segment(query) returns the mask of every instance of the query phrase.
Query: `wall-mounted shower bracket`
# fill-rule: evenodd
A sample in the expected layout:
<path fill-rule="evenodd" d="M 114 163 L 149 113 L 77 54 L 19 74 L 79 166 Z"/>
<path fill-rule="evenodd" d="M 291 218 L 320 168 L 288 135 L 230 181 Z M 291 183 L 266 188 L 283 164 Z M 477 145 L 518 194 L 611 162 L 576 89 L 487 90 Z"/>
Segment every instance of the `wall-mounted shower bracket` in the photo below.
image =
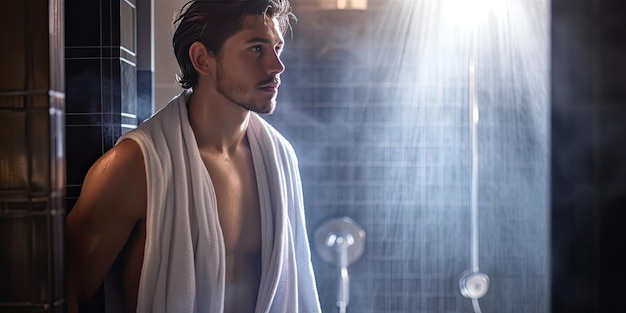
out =
<path fill-rule="evenodd" d="M 338 276 L 337 303 L 340 313 L 345 313 L 346 309 L 349 304 L 349 277 L 348 266 L 357 260 L 362 256 L 364 250 L 365 232 L 358 224 L 348 217 L 341 217 L 331 219 L 325 222 L 318 227 L 315 233 L 315 247 L 318 254 L 325 262 L 336 265 Z"/>
<path fill-rule="evenodd" d="M 469 299 L 476 300 L 482 298 L 488 292 L 489 288 L 489 284 L 490 280 L 488 275 L 478 272 L 465 272 L 459 281 L 459 287 L 462 295 Z"/>

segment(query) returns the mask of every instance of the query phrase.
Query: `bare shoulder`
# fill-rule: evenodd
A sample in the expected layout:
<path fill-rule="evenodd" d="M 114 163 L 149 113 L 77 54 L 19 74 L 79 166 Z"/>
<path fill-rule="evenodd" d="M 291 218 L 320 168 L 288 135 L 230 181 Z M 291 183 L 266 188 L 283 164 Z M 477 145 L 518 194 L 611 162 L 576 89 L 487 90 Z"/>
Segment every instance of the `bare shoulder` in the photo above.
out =
<path fill-rule="evenodd" d="M 123 248 L 126 244 L 135 225 L 145 217 L 146 207 L 146 176 L 142 151 L 136 142 L 129 140 L 125 140 L 111 149 L 92 165 L 84 181 L 79 199 L 68 215 L 66 225 L 69 263 L 68 280 L 68 293 L 75 293 L 77 299 L 85 299 L 91 296 L 102 282 Z"/>
<path fill-rule="evenodd" d="M 146 175 L 143 156 L 141 149 L 137 143 L 131 140 L 124 140 L 109 150 L 92 165 L 84 181 L 80 196 L 75 209 L 94 208 L 99 208 L 105 205 L 109 214 L 117 209 L 124 210 L 116 213 L 126 215 L 130 218 L 140 218 L 145 215 L 145 211 L 146 191 Z"/>

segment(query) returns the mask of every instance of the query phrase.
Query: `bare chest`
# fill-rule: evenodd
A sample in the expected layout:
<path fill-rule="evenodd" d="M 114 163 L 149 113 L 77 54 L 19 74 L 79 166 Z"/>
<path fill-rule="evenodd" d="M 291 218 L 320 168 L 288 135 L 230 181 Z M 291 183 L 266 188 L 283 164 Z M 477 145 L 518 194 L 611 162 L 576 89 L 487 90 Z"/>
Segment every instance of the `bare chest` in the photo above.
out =
<path fill-rule="evenodd" d="M 261 225 L 260 210 L 256 177 L 251 157 L 246 155 L 234 158 L 222 159 L 204 155 L 203 160 L 211 178 L 217 200 L 219 219 L 223 235 L 226 253 L 226 273 L 225 312 L 253 312 L 255 306 L 261 274 Z"/>
<path fill-rule="evenodd" d="M 243 157 L 235 159 L 221 159 L 203 155 L 203 161 L 209 173 L 214 188 L 217 201 L 219 218 L 225 242 L 226 252 L 242 252 L 242 250 L 260 250 L 260 238 L 261 232 L 260 211 L 256 178 L 251 157 Z"/>

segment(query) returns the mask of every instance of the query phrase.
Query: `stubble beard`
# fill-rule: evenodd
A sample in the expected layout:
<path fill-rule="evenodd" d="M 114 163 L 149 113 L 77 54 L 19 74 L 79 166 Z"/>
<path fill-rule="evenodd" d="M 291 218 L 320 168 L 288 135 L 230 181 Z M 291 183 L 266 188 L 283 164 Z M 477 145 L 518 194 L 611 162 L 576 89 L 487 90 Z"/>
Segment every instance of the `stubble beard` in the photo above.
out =
<path fill-rule="evenodd" d="M 245 109 L 260 114 L 271 114 L 274 112 L 276 105 L 276 95 L 271 98 L 272 99 L 266 100 L 256 101 L 252 99 L 246 100 L 246 93 L 250 91 L 254 92 L 255 90 L 250 90 L 246 87 L 231 80 L 225 75 L 220 63 L 218 63 L 216 75 L 216 90 L 227 99 Z"/>

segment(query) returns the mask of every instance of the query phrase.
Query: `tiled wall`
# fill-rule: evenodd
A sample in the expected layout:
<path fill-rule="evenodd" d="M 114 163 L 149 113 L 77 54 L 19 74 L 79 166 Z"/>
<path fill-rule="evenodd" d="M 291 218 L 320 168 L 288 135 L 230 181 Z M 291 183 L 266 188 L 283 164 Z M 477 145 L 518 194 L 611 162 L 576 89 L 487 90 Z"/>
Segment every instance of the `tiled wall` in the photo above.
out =
<path fill-rule="evenodd" d="M 136 18 L 137 22 L 136 26 L 137 38 L 137 120 L 138 124 L 150 117 L 155 110 L 154 101 L 155 86 L 154 63 L 154 38 L 152 34 L 154 34 L 154 7 L 153 0 L 136 0 L 137 13 Z"/>
<path fill-rule="evenodd" d="M 626 2 L 619 0 L 552 0 L 552 7 L 552 188 L 552 293 L 553 313 L 616 312 L 623 310 L 623 296 L 626 291 L 626 252 L 624 223 L 626 216 Z"/>
<path fill-rule="evenodd" d="M 63 25 L 63 1 L 57 0 L 43 1 L 5 1 L 0 4 L 0 40 L 2 44 L 0 64 L 3 73 L 0 79 L 0 312 L 64 312 L 64 254 L 63 235 L 65 212 L 65 181 L 64 134 Z"/>
<path fill-rule="evenodd" d="M 435 1 L 368 1 L 368 11 L 320 11 L 313 8 L 297 9 L 307 1 L 292 1 L 300 21 L 294 27 L 293 41 L 288 38 L 284 58 L 286 68 L 275 115 L 266 117 L 293 143 L 300 160 L 309 231 L 313 239 L 316 226 L 332 216 L 350 216 L 367 231 L 365 254 L 351 266 L 351 303 L 347 312 L 472 312 L 472 303 L 460 294 L 458 283 L 462 273 L 470 268 L 470 158 L 468 102 L 468 57 L 467 37 L 456 28 L 442 22 L 442 10 Z M 497 24 L 490 30 L 504 35 L 496 36 L 483 28 L 479 60 L 480 121 L 479 126 L 479 258 L 482 271 L 491 277 L 491 291 L 480 301 L 484 312 L 549 312 L 549 301 L 548 104 L 548 3 L 537 0 L 534 6 L 522 7 L 531 17 L 512 21 L 519 29 L 511 29 L 511 24 Z M 334 266 L 324 263 L 313 250 L 313 259 L 324 312 L 336 312 L 336 274 Z M 531 52 L 535 57 L 530 68 L 521 67 L 528 56 L 518 54 L 518 49 Z M 522 34 L 538 41 L 531 49 L 521 46 Z"/>
<path fill-rule="evenodd" d="M 137 44 L 136 31 L 137 19 L 135 0 L 80 1 L 76 0 L 67 0 L 65 8 L 66 12 L 66 34 L 65 59 L 67 94 L 66 104 L 67 154 L 68 169 L 67 176 L 67 188 L 68 210 L 72 207 L 78 197 L 85 174 L 93 162 L 112 146 L 122 133 L 137 126 Z"/>
<path fill-rule="evenodd" d="M 152 114 L 153 82 L 151 0 L 124 0 L 90 1 L 68 0 L 65 7 L 66 15 L 66 56 L 65 60 L 67 92 L 66 107 L 67 140 L 66 145 L 68 167 L 67 174 L 67 206 L 70 211 L 79 196 L 85 174 L 96 159 L 113 146 L 119 137 Z M 82 312 L 103 312 L 103 288 L 99 288 L 93 298 L 82 306 Z M 139 40 L 137 34 L 139 29 L 145 34 Z"/>

